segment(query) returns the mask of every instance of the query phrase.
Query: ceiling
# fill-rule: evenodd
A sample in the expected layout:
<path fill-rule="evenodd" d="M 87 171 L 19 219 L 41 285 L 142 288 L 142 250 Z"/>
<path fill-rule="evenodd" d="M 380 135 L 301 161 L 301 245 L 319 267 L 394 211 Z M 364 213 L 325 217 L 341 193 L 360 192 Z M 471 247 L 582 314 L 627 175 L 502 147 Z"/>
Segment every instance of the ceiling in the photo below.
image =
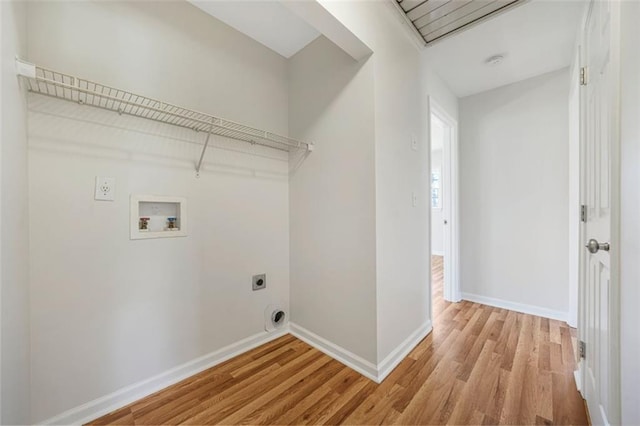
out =
<path fill-rule="evenodd" d="M 574 46 L 580 20 L 586 2 L 573 0 L 531 0 L 517 7 L 429 46 L 425 49 L 431 64 L 458 97 L 463 97 L 512 83 L 569 66 L 573 58 Z M 497 54 L 505 57 L 501 63 L 494 65 L 486 63 L 487 59 Z"/>
<path fill-rule="evenodd" d="M 440 36 L 427 45 L 425 50 L 431 64 L 458 97 L 463 97 L 519 81 L 568 66 L 571 62 L 578 25 L 586 0 L 574 0 L 512 0 L 403 0 L 397 4 L 406 11 L 428 37 Z M 281 2 L 253 0 L 244 1 L 188 0 L 195 6 L 287 58 L 292 56 L 320 35 L 318 31 Z M 463 30 L 444 36 L 445 32 L 457 25 L 463 24 L 479 14 L 491 10 L 497 10 L 505 13 L 497 13 L 480 23 L 464 26 Z M 495 55 L 501 55 L 505 58 L 499 65 L 486 64 L 486 60 Z M 497 9 L 499 5 L 508 9 Z"/>
<path fill-rule="evenodd" d="M 509 8 L 523 3 L 526 0 L 397 0 L 400 6 L 427 44 L 434 42 L 448 36 L 477 23 Z"/>
<path fill-rule="evenodd" d="M 242 1 L 188 0 L 194 5 L 209 14 L 287 58 L 292 56 L 321 34 L 291 11 L 279 1 Z"/>

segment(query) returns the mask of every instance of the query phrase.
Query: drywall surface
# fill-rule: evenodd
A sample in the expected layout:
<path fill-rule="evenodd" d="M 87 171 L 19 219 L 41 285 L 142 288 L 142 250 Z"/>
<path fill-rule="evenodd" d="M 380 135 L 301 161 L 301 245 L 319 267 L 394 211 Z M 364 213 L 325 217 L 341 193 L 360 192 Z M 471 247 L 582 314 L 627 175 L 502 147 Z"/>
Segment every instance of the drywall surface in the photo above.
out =
<path fill-rule="evenodd" d="M 413 333 L 430 320 L 430 278 L 428 257 L 429 213 L 428 190 L 429 186 L 428 169 L 429 151 L 426 134 L 428 118 L 422 109 L 420 85 L 420 55 L 414 44 L 403 34 L 400 22 L 385 3 L 370 2 L 369 16 L 362 14 L 370 24 L 364 26 L 369 45 L 374 47 L 376 80 L 375 88 L 376 104 L 376 207 L 378 339 L 378 363 L 382 361 L 397 348 Z M 417 150 L 412 149 L 412 137 L 418 140 Z"/>
<path fill-rule="evenodd" d="M 440 207 L 436 208 L 431 207 L 431 253 L 435 255 L 444 255 L 444 229 L 443 218 L 442 199 L 443 201 L 442 169 L 443 149 L 438 149 L 440 150 L 431 151 L 431 167 L 432 173 L 434 172 L 438 173 L 441 178 L 439 192 L 440 190 Z M 443 132 L 438 137 L 444 137 Z M 431 197 L 430 193 L 426 196 Z M 427 201 L 431 202 L 430 197 Z M 432 129 L 432 135 L 434 133 Z"/>
<path fill-rule="evenodd" d="M 401 22 L 392 6 L 383 2 L 336 2 L 322 1 L 323 6 L 373 50 L 375 109 L 375 181 L 376 253 L 377 359 L 380 363 L 413 333 L 429 322 L 430 306 L 428 259 L 430 210 L 427 196 L 429 185 L 429 151 L 426 135 L 428 127 L 426 100 L 431 91 L 441 91 L 443 97 L 455 99 L 441 82 L 428 76 L 433 74 L 428 63 L 404 30 Z M 418 150 L 412 150 L 411 141 L 415 137 L 418 143 Z M 417 198 L 415 207 L 413 201 L 413 193 Z M 446 100 L 447 105 L 456 103 Z"/>
<path fill-rule="evenodd" d="M 434 70 L 431 60 L 427 54 L 423 53 L 421 56 L 421 73 L 422 83 L 423 103 L 424 103 L 423 110 L 428 111 L 428 98 L 433 99 L 453 120 L 458 121 L 459 111 L 459 100 L 452 92 L 444 81 Z"/>
<path fill-rule="evenodd" d="M 30 347 L 28 232 L 27 133 L 27 114 L 25 96 L 19 85 L 15 70 L 15 57 L 26 55 L 26 4 L 20 2 L 4 1 L 0 3 L 1 26 L 1 134 L 0 169 L 1 173 L 0 230 L 0 298 L 1 322 L 0 419 L 1 424 L 29 424 L 30 367 L 29 363 Z"/>
<path fill-rule="evenodd" d="M 316 148 L 308 157 L 293 156 L 291 160 L 290 186 L 291 290 L 292 322 L 375 364 L 376 360 L 375 190 L 374 159 L 374 121 L 373 65 L 371 60 L 355 61 L 322 35 L 291 58 L 289 65 L 289 130 L 290 136 L 314 141 Z"/>
<path fill-rule="evenodd" d="M 288 159 L 287 153 L 213 137 L 200 179 L 193 170 L 205 135 L 187 130 L 31 94 L 29 101 L 29 187 L 31 238 L 32 341 L 32 419 L 35 423 L 263 331 L 265 306 L 276 301 L 289 308 L 289 234 Z M 185 2 L 53 2 L 32 2 L 28 4 L 29 59 L 36 63 L 279 133 L 288 132 L 287 60 Z M 129 237 L 129 194 L 149 194 L 186 197 L 189 225 L 187 237 L 131 241 Z M 115 201 L 93 201 L 95 176 L 115 177 Z M 267 274 L 267 290 L 251 292 L 251 275 Z"/>
<path fill-rule="evenodd" d="M 620 260 L 621 276 L 621 371 L 622 386 L 621 393 L 622 424 L 640 424 L 640 366 L 637 362 L 640 358 L 640 332 L 638 328 L 640 317 L 638 306 L 640 306 L 640 263 L 640 225 L 637 214 L 640 210 L 640 194 L 638 190 L 640 179 L 640 102 L 640 57 L 637 52 L 640 47 L 640 29 L 637 24 L 640 19 L 640 2 L 621 2 L 621 158 L 622 162 L 621 189 L 621 256 Z"/>
<path fill-rule="evenodd" d="M 566 219 L 568 208 L 568 71 L 565 69 L 465 98 L 460 100 L 461 272 L 463 292 L 537 307 L 564 313 L 568 312 L 568 224 Z"/>

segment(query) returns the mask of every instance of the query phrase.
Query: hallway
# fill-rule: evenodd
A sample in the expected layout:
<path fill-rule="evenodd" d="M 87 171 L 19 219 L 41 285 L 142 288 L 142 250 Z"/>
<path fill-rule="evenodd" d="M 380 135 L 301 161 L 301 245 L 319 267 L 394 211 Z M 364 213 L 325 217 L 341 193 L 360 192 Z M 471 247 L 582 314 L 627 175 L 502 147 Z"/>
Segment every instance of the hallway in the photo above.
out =
<path fill-rule="evenodd" d="M 434 330 L 430 336 L 438 347 L 449 345 L 455 361 L 462 360 L 462 366 L 456 366 L 458 373 L 457 380 L 464 380 L 466 385 L 458 384 L 467 390 L 459 393 L 461 400 L 457 405 L 464 406 L 467 412 L 474 410 L 474 421 L 481 418 L 485 424 L 587 424 L 587 416 L 582 399 L 577 391 L 573 374 L 575 367 L 575 331 L 562 322 L 465 301 L 455 304 L 443 300 L 444 263 L 442 256 L 432 256 L 432 286 Z M 446 423 L 460 423 L 452 416 Z M 456 333 L 457 337 L 451 344 L 450 333 Z M 450 386 L 451 395 L 456 392 L 456 385 Z M 467 368 L 472 368 L 472 373 L 467 373 Z"/>

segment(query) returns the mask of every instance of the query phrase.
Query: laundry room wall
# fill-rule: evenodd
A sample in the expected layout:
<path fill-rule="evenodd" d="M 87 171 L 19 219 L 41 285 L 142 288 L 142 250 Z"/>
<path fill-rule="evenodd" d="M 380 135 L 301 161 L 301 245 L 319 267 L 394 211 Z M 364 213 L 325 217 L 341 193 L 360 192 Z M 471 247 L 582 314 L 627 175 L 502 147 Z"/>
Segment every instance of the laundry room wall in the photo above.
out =
<path fill-rule="evenodd" d="M 28 240 L 29 230 L 28 216 L 27 147 L 27 111 L 24 93 L 15 72 L 15 57 L 26 55 L 27 40 L 26 4 L 18 1 L 2 1 L 0 5 L 1 80 L 0 85 L 0 133 L 2 142 L 0 146 L 0 362 L 0 424 L 25 424 L 29 423 L 30 373 L 29 357 L 30 353 L 29 256 Z"/>
<path fill-rule="evenodd" d="M 205 136 L 188 130 L 35 95 L 29 95 L 29 201 L 30 205 L 32 421 L 39 422 L 247 338 L 264 333 L 264 308 L 277 301 L 289 309 L 289 232 L 288 153 L 213 137 L 199 179 L 193 170 Z M 185 2 L 29 2 L 28 7 L 28 49 L 26 59 L 37 64 L 281 134 L 288 132 L 288 107 L 286 59 Z M 129 198 L 132 193 L 186 197 L 189 226 L 186 237 L 131 241 L 129 237 Z M 115 177 L 115 201 L 94 201 L 94 177 Z M 252 274 L 267 273 L 267 290 L 251 291 Z"/>
<path fill-rule="evenodd" d="M 297 156 L 292 158 L 290 182 L 291 252 L 291 282 L 292 322 L 307 335 L 310 333 L 372 364 L 376 363 L 376 294 L 374 129 L 373 63 L 367 59 L 357 62 L 324 37 L 320 37 L 291 58 L 289 67 L 290 89 L 290 136 L 314 141 L 315 149 L 304 161 Z"/>
<path fill-rule="evenodd" d="M 338 177 L 342 168 L 364 167 L 367 162 L 372 163 L 375 182 L 372 196 L 370 186 L 363 185 L 356 199 L 361 201 L 359 229 L 375 221 L 375 229 L 365 238 L 350 240 L 348 246 L 344 245 L 348 235 L 343 234 L 342 246 L 337 239 L 334 244 L 339 247 L 358 247 L 357 251 L 350 250 L 349 257 L 358 252 L 358 260 L 375 246 L 375 267 L 370 260 L 354 265 L 358 282 L 368 281 L 367 293 L 375 294 L 376 338 L 376 354 L 361 351 L 355 353 L 375 365 L 379 372 L 385 372 L 405 349 L 428 330 L 430 317 L 430 274 L 428 266 L 429 228 L 429 150 L 426 136 L 428 129 L 427 98 L 435 95 L 453 116 L 457 116 L 457 99 L 434 73 L 431 64 L 405 29 L 392 4 L 381 2 L 340 2 L 320 1 L 325 8 L 374 52 L 361 69 L 372 69 L 373 117 L 363 120 L 362 109 L 345 108 L 340 124 L 351 127 L 357 136 L 344 139 L 342 149 L 358 150 L 344 158 L 341 151 L 336 151 L 333 162 L 327 161 L 329 173 Z M 292 297 L 297 307 L 296 289 L 299 284 L 295 279 L 292 268 Z M 351 290 L 354 280 L 345 280 L 341 287 Z M 318 268 L 330 271 L 333 265 L 320 262 Z M 340 211 L 340 205 L 331 203 L 323 208 Z M 292 208 L 292 239 L 295 231 L 294 216 L 295 208 Z M 352 88 L 360 74 L 355 76 L 346 87 Z M 362 301 L 366 307 L 372 299 L 370 295 Z M 316 321 L 317 330 L 324 328 L 322 321 Z M 339 193 L 344 189 L 336 182 L 335 187 Z M 296 126 L 295 121 L 290 118 L 290 127 Z M 295 198 L 292 182 L 292 207 Z M 292 243 L 292 257 L 297 255 Z M 336 328 L 349 326 L 345 324 L 336 324 Z M 362 302 L 354 298 L 353 306 Z M 293 309 L 306 309 L 306 304 Z M 355 348 L 352 341 L 346 348 Z M 375 235 L 375 241 L 371 242 L 370 235 Z M 319 216 L 319 224 L 326 223 Z M 341 102 L 345 97 L 335 96 Z"/>

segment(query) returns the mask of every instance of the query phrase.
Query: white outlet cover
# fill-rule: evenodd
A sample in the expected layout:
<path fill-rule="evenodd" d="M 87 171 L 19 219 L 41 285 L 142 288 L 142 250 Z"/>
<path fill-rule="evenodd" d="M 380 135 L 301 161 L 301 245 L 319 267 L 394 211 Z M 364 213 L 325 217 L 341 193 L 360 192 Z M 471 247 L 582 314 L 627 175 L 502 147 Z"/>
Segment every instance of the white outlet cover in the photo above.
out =
<path fill-rule="evenodd" d="M 95 200 L 108 201 L 113 201 L 115 196 L 115 186 L 116 182 L 115 178 L 107 177 L 101 177 L 97 176 L 95 183 Z"/>

